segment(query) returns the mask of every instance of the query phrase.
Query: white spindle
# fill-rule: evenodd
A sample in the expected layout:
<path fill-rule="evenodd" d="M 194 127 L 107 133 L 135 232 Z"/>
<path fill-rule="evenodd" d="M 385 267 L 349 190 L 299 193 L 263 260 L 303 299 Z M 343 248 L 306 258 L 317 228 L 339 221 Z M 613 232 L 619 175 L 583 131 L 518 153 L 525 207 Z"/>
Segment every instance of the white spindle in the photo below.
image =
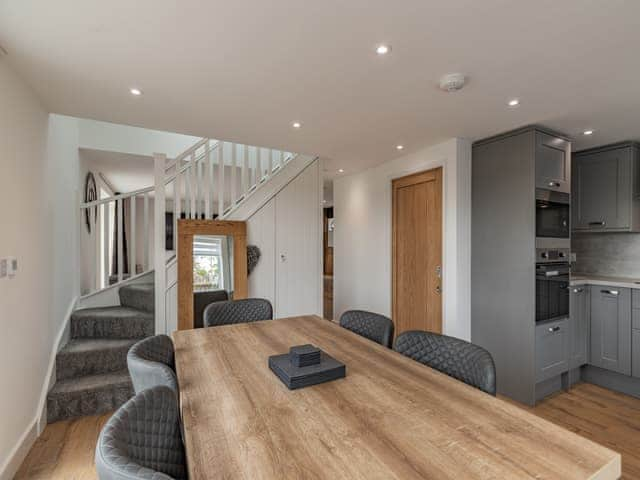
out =
<path fill-rule="evenodd" d="M 224 150 L 225 142 L 221 141 L 219 145 L 218 152 L 218 211 L 219 219 L 221 219 L 224 214 L 224 179 L 225 175 L 224 168 Z"/>
<path fill-rule="evenodd" d="M 102 274 L 103 272 L 102 285 L 103 288 L 109 286 L 110 264 L 110 238 L 109 234 L 110 212 L 110 206 L 112 202 L 103 204 L 103 224 L 102 228 L 103 246 L 103 260 L 102 258 L 103 267 Z"/>
<path fill-rule="evenodd" d="M 166 163 L 166 156 L 163 154 L 154 154 L 154 181 L 155 187 L 154 224 L 154 264 L 155 272 L 154 276 L 155 286 L 155 333 L 167 333 L 167 323 L 165 314 L 166 300 L 166 267 L 165 234 L 166 195 L 164 166 Z"/>
<path fill-rule="evenodd" d="M 241 189 L 241 196 L 246 196 L 248 192 L 248 174 L 249 152 L 249 146 L 244 144 L 243 151 L 243 159 L 241 175 L 242 186 Z"/>
<path fill-rule="evenodd" d="M 203 167 L 204 171 L 203 182 L 204 207 L 205 219 L 209 220 L 211 217 L 210 192 L 211 188 L 210 177 L 210 169 L 209 154 L 206 150 L 204 156 L 202 160 L 204 163 Z"/>
<path fill-rule="evenodd" d="M 202 214 L 203 202 L 204 193 L 203 170 L 203 166 L 201 161 L 197 161 L 195 166 L 196 170 L 196 182 L 197 186 L 196 205 L 196 218 L 201 218 Z"/>
<path fill-rule="evenodd" d="M 231 177 L 230 200 L 230 206 L 234 207 L 237 199 L 236 192 L 237 171 L 236 173 L 237 165 L 237 149 L 238 145 L 232 142 L 231 147 L 232 156 L 231 159 Z"/>
<path fill-rule="evenodd" d="M 214 173 L 214 168 L 215 166 L 214 161 L 214 157 L 215 153 L 212 148 L 209 152 L 207 156 L 207 162 L 209 165 L 209 176 L 207 182 L 209 186 L 209 193 L 211 204 L 211 208 L 210 215 L 207 219 L 212 219 L 214 215 L 215 194 Z M 219 145 L 214 146 L 216 150 L 220 148 Z"/>
<path fill-rule="evenodd" d="M 95 285 L 96 289 L 101 288 L 101 271 L 100 264 L 102 259 L 100 253 L 101 237 L 101 233 L 100 229 L 101 225 L 100 218 L 100 207 L 99 205 L 92 208 L 94 217 L 92 226 L 93 230 L 95 250 L 95 256 L 94 254 L 95 262 Z"/>
<path fill-rule="evenodd" d="M 177 225 L 178 221 L 181 217 L 182 211 L 182 202 L 181 195 L 182 197 L 181 184 L 183 181 L 183 174 L 177 174 L 174 180 L 174 189 L 173 212 L 173 232 L 172 245 L 173 251 L 177 253 Z"/>
<path fill-rule="evenodd" d="M 130 230 L 131 234 L 129 240 L 129 258 L 130 264 L 129 271 L 131 276 L 134 276 L 136 273 L 136 197 L 134 194 L 130 199 Z"/>
<path fill-rule="evenodd" d="M 267 178 L 270 177 L 273 171 L 273 150 L 269 149 L 268 150 L 268 168 L 266 176 Z"/>
<path fill-rule="evenodd" d="M 196 197 L 197 193 L 197 177 L 195 168 L 195 160 L 193 156 L 192 156 L 189 169 L 190 175 L 190 181 L 191 185 L 190 194 L 190 209 L 191 217 L 189 218 L 196 219 L 197 217 Z"/>
<path fill-rule="evenodd" d="M 116 227 L 117 235 L 117 281 L 120 282 L 123 280 L 123 269 L 124 265 L 123 256 L 124 220 L 123 222 L 124 214 L 124 204 L 123 199 L 117 199 L 117 223 Z"/>
<path fill-rule="evenodd" d="M 280 151 L 280 157 L 279 161 L 278 168 L 282 168 L 284 165 L 285 156 L 285 152 L 284 151 Z"/>
<path fill-rule="evenodd" d="M 149 218 L 149 194 L 145 192 L 144 197 L 144 233 L 143 231 L 144 239 L 144 271 L 150 270 L 149 266 L 152 264 L 152 260 L 150 257 L 150 253 L 151 251 L 149 241 L 149 227 L 150 223 Z"/>

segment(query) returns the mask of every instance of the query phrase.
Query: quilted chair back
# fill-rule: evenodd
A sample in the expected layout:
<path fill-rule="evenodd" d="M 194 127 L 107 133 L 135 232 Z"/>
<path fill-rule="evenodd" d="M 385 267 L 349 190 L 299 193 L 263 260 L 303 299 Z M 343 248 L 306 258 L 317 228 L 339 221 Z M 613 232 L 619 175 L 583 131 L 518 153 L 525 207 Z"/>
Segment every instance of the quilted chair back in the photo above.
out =
<path fill-rule="evenodd" d="M 248 323 L 256 321 L 272 319 L 273 315 L 271 303 L 265 299 L 254 298 L 244 299 L 213 303 L 206 307 L 204 314 L 204 321 L 205 327 L 242 323 Z"/>
<path fill-rule="evenodd" d="M 175 392 L 167 386 L 158 386 L 139 393 L 124 404 L 106 423 L 99 437 L 95 454 L 96 469 L 100 480 L 167 480 L 174 479 L 179 480 L 187 478 L 184 447 L 181 438 L 179 419 L 179 410 Z"/>
<path fill-rule="evenodd" d="M 341 326 L 388 348 L 392 346 L 394 327 L 393 323 L 388 317 L 374 313 L 360 310 L 351 310 L 342 314 L 340 321 Z"/>
<path fill-rule="evenodd" d="M 144 390 L 159 385 L 166 385 L 178 393 L 178 384 L 175 369 L 174 347 L 171 338 L 166 335 L 156 335 L 142 340 L 133 345 L 130 349 L 127 356 L 127 362 L 128 368 L 133 384 L 135 393 L 139 393 Z"/>
<path fill-rule="evenodd" d="M 457 338 L 424 331 L 407 331 L 398 336 L 394 346 L 394 350 L 417 361 L 492 395 L 496 395 L 496 378 L 495 365 L 491 354 L 483 348 Z"/>

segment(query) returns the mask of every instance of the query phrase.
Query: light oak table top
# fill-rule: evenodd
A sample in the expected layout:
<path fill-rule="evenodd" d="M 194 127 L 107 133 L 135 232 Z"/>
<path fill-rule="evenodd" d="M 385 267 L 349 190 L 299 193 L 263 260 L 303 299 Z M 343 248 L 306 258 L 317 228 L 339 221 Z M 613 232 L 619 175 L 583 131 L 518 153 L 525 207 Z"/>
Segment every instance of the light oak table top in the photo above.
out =
<path fill-rule="evenodd" d="M 308 316 L 269 321 L 176 332 L 174 338 L 190 479 L 563 479 L 618 479 L 622 463 L 619 454 L 555 425 L 509 403 L 484 393 L 317 317 Z M 268 356 L 288 352 L 289 346 L 312 343 L 346 364 L 347 378 L 290 392 L 268 368 Z"/>

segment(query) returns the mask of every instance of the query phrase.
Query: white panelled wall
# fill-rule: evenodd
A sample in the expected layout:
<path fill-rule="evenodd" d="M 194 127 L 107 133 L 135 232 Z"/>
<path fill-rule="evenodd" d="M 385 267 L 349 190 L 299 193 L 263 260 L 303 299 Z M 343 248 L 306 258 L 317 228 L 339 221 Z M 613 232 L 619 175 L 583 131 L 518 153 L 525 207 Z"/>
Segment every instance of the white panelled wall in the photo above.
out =
<path fill-rule="evenodd" d="M 274 308 L 274 316 L 278 318 L 309 314 L 322 315 L 322 247 L 320 161 L 316 160 L 307 167 L 254 214 L 248 219 L 248 243 L 259 247 L 261 251 L 261 258 L 248 280 L 249 296 L 265 298 L 271 301 Z"/>

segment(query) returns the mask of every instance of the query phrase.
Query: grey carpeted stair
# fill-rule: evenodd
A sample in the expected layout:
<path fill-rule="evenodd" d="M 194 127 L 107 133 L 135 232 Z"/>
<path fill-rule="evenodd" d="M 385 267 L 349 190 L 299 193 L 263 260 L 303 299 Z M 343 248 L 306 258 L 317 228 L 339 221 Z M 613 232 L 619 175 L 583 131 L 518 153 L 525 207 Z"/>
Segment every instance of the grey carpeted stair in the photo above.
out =
<path fill-rule="evenodd" d="M 154 287 L 153 283 L 141 283 L 124 286 L 119 289 L 120 305 L 133 308 L 147 312 L 154 313 L 155 306 Z"/>
<path fill-rule="evenodd" d="M 83 309 L 75 311 L 71 317 L 71 338 L 143 338 L 152 335 L 154 331 L 154 314 L 123 306 L 114 306 L 112 307 L 104 307 Z"/>
<path fill-rule="evenodd" d="M 48 423 L 75 417 L 99 414 L 115 410 L 133 395 L 133 390 L 127 369 L 126 358 L 129 348 L 138 340 L 154 334 L 155 325 L 154 314 L 154 295 L 153 284 L 141 284 L 121 287 L 119 292 L 121 305 L 117 306 L 83 309 L 73 312 L 70 321 L 70 340 L 58 353 L 56 359 L 56 383 L 49 393 L 47 400 L 47 411 Z"/>
<path fill-rule="evenodd" d="M 96 339 L 90 338 L 88 339 L 72 339 L 58 354 L 56 360 L 56 380 L 64 380 L 84 376 L 115 372 L 127 369 L 126 356 L 129 349 L 138 339 L 106 339 L 102 338 Z"/>
<path fill-rule="evenodd" d="M 49 423 L 74 417 L 94 415 L 115 410 L 133 395 L 133 387 L 127 370 L 112 373 L 93 375 L 58 381 L 48 395 L 47 402 L 47 415 Z"/>

